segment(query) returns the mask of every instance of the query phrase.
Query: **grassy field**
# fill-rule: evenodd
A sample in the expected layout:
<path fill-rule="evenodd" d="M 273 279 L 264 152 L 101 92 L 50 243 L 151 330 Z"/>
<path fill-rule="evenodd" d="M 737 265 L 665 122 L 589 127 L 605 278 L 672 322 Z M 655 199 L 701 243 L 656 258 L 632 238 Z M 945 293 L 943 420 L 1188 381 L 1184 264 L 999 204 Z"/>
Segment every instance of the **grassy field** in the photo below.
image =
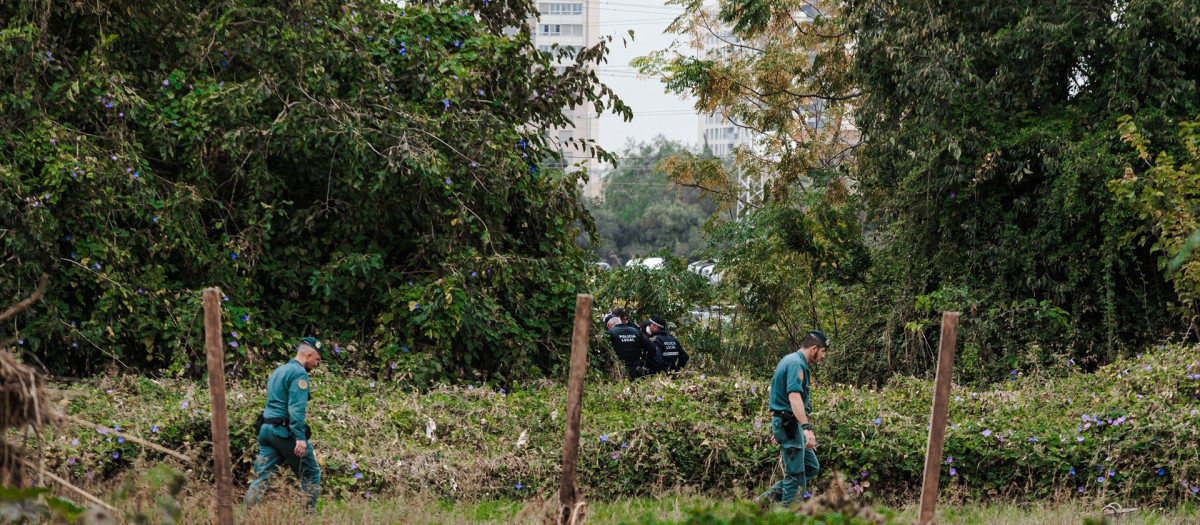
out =
<path fill-rule="evenodd" d="M 1057 370 L 1014 371 L 1013 380 L 983 388 L 954 386 L 942 473 L 943 521 L 959 523 L 1077 523 L 1109 502 L 1174 509 L 1161 516 L 1144 511 L 1131 518 L 1136 523 L 1196 523 L 1192 509 L 1200 498 L 1200 346 L 1154 348 L 1090 373 L 1066 362 Z M 556 491 L 562 435 L 563 387 L 551 380 L 504 389 L 480 385 L 444 386 L 420 392 L 378 379 L 340 376 L 320 369 L 314 374 L 315 398 L 309 410 L 318 458 L 322 465 L 322 509 L 317 522 L 510 523 L 529 502 Z M 584 405 L 579 472 L 594 523 L 632 522 L 641 516 L 656 516 L 667 523 L 684 519 L 689 508 L 715 504 L 718 510 L 732 508 L 734 499 L 750 497 L 778 477 L 778 448 L 770 442 L 765 377 L 684 375 L 672 380 L 590 384 Z M 839 472 L 862 502 L 899 509 L 916 498 L 923 466 L 930 381 L 898 377 L 879 390 L 821 383 L 815 396 L 813 419 L 824 439 L 821 473 L 812 492 L 823 494 Z M 152 440 L 198 459 L 174 467 L 190 472 L 186 491 L 202 491 L 212 485 L 206 386 L 195 379 L 112 376 L 84 384 L 56 384 L 54 403 L 77 417 Z M 46 436 L 22 435 L 22 445 L 38 452 L 48 470 L 102 496 L 165 460 L 166 456 L 86 425 L 63 425 Z M 234 378 L 228 383 L 235 485 L 244 490 L 257 449 L 249 422 L 262 406 L 262 380 Z M 282 498 L 242 520 L 246 523 L 282 523 L 299 511 L 292 498 Z M 185 491 L 181 498 L 186 523 L 204 523 L 205 496 Z M 145 491 L 128 499 L 145 507 L 155 496 Z"/>
<path fill-rule="evenodd" d="M 518 501 L 502 500 L 454 504 L 417 496 L 386 496 L 354 500 L 326 501 L 315 515 L 306 514 L 299 496 L 279 489 L 260 506 L 245 513 L 235 507 L 236 522 L 247 525 L 304 523 L 309 524 L 377 523 L 415 524 L 490 524 L 535 523 L 542 501 Z M 709 511 L 716 517 L 727 517 L 749 507 L 748 503 L 684 495 L 673 495 L 656 498 L 633 498 L 610 502 L 588 502 L 588 524 L 685 523 L 697 511 Z M 1099 501 L 1073 501 L 1061 504 L 998 505 L 947 505 L 939 508 L 937 522 L 946 524 L 1022 525 L 1026 524 L 1079 525 L 1087 518 L 1099 518 L 1104 503 Z M 1198 523 L 1200 514 L 1191 504 L 1175 509 L 1140 509 L 1113 523 L 1135 525 L 1177 525 Z M 211 492 L 204 491 L 185 494 L 180 502 L 185 509 L 182 524 L 206 524 L 210 522 Z M 914 523 L 917 516 L 915 506 L 885 512 L 893 515 L 896 523 Z M 139 503 L 144 509 L 149 502 L 129 500 L 121 507 L 132 511 Z"/>

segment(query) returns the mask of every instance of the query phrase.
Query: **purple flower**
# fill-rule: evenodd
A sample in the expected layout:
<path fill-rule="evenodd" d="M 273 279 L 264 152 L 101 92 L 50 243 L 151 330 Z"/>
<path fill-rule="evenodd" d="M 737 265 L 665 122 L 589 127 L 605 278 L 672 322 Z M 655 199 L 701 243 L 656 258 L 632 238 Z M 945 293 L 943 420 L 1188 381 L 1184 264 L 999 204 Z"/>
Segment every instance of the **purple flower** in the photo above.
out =
<path fill-rule="evenodd" d="M 250 316 L 248 315 L 243 315 L 242 317 L 242 321 L 244 322 L 248 322 L 250 318 Z"/>
<path fill-rule="evenodd" d="M 237 338 L 239 338 L 239 336 L 238 332 L 234 331 L 232 332 L 231 333 L 232 337 Z"/>
<path fill-rule="evenodd" d="M 231 348 L 236 348 L 239 346 L 237 341 L 231 341 L 229 344 Z"/>
<path fill-rule="evenodd" d="M 159 427 L 158 429 L 157 425 L 152 425 L 151 428 L 151 432 L 154 433 L 158 433 L 159 431 Z"/>
<path fill-rule="evenodd" d="M 357 479 L 362 479 L 363 476 L 361 472 L 356 472 L 354 476 Z"/>
<path fill-rule="evenodd" d="M 603 435 L 601 436 L 600 437 L 600 441 L 603 442 L 608 442 L 608 437 L 607 435 Z"/>
<path fill-rule="evenodd" d="M 1077 437 L 1077 442 L 1084 442 L 1085 440 L 1086 439 L 1082 436 L 1078 436 L 1080 437 Z"/>
<path fill-rule="evenodd" d="M 452 184 L 452 180 L 449 178 L 447 178 L 444 180 L 445 184 L 449 185 Z"/>
<path fill-rule="evenodd" d="M 1157 471 L 1157 475 L 1160 476 L 1164 476 L 1166 472 L 1165 473 L 1165 469 L 1159 468 Z"/>
<path fill-rule="evenodd" d="M 989 430 L 984 430 L 981 434 L 985 437 L 990 437 L 992 434 L 993 433 Z"/>
<path fill-rule="evenodd" d="M 122 443 L 126 440 L 122 437 L 118 437 L 117 439 L 118 443 Z"/>
<path fill-rule="evenodd" d="M 53 145 L 56 145 L 56 139 L 52 138 L 48 141 Z"/>
<path fill-rule="evenodd" d="M 869 476 L 869 471 L 868 471 L 865 470 L 860 472 L 860 476 L 864 478 Z"/>
<path fill-rule="evenodd" d="M 1084 488 L 1083 486 L 1079 486 L 1078 489 L 1078 493 L 1084 493 Z"/>
<path fill-rule="evenodd" d="M 807 499 L 812 497 L 812 493 L 811 491 L 807 491 L 803 494 L 803 498 L 806 499 Z"/>
<path fill-rule="evenodd" d="M 1102 483 L 1106 480 L 1105 479 L 1102 475 L 1101 477 L 1098 477 L 1097 480 L 1098 483 Z"/>
<path fill-rule="evenodd" d="M 614 460 L 617 460 L 619 456 L 619 454 L 615 453 L 610 457 Z"/>
<path fill-rule="evenodd" d="M 878 417 L 874 419 L 874 424 L 878 425 L 881 424 L 882 420 L 880 417 Z"/>
<path fill-rule="evenodd" d="M 954 459 L 953 457 L 947 457 L 945 461 L 948 464 L 953 464 L 955 460 Z"/>
<path fill-rule="evenodd" d="M 518 483 L 518 484 L 515 485 L 515 488 L 519 490 L 523 488 L 523 485 Z"/>
<path fill-rule="evenodd" d="M 235 252 L 233 252 L 230 254 L 232 259 L 236 259 L 238 258 L 238 254 Z"/>
<path fill-rule="evenodd" d="M 1072 467 L 1069 472 L 1069 474 L 1073 476 L 1076 475 L 1076 472 L 1074 468 Z"/>
<path fill-rule="evenodd" d="M 114 458 L 112 459 L 117 459 L 120 457 L 120 453 L 118 452 L 114 452 L 112 456 Z"/>
<path fill-rule="evenodd" d="M 79 442 L 77 438 L 71 441 L 71 445 L 74 446 L 78 446 L 79 444 Z"/>
<path fill-rule="evenodd" d="M 163 86 L 169 86 L 170 84 L 169 80 L 165 79 L 164 79 L 162 83 Z"/>
<path fill-rule="evenodd" d="M 956 476 L 957 474 L 956 468 L 952 467 L 949 470 L 949 475 L 952 476 Z"/>

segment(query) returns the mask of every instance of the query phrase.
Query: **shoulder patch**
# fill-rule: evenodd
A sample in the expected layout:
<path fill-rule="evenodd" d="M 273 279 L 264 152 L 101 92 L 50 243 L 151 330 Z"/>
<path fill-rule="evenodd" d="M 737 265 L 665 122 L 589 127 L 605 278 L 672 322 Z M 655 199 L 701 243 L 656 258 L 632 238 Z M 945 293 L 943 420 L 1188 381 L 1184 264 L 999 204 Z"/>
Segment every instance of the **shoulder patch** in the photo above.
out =
<path fill-rule="evenodd" d="M 805 370 L 801 369 L 797 372 L 798 378 L 802 383 L 805 379 Z"/>
<path fill-rule="evenodd" d="M 306 390 L 308 387 L 308 382 L 304 379 L 299 379 L 297 383 L 297 387 L 302 390 Z"/>

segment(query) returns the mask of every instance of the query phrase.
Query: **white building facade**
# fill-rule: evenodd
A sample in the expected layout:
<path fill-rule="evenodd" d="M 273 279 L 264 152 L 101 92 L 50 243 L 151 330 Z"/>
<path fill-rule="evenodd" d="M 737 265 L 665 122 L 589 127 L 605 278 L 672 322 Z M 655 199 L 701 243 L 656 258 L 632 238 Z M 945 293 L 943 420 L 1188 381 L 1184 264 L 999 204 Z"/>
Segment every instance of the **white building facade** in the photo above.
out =
<path fill-rule="evenodd" d="M 598 44 L 600 39 L 599 0 L 538 2 L 537 7 L 541 15 L 540 19 L 531 20 L 533 41 L 538 50 L 553 52 L 555 44 L 560 48 L 577 49 Z M 575 127 L 550 130 L 550 141 L 558 146 L 564 162 L 559 167 L 570 172 L 583 166 L 593 173 L 597 166 L 587 153 L 571 143 L 572 139 L 579 141 L 597 141 L 599 133 L 599 121 L 591 105 L 585 104 L 572 108 L 563 108 L 563 113 L 571 119 Z"/>

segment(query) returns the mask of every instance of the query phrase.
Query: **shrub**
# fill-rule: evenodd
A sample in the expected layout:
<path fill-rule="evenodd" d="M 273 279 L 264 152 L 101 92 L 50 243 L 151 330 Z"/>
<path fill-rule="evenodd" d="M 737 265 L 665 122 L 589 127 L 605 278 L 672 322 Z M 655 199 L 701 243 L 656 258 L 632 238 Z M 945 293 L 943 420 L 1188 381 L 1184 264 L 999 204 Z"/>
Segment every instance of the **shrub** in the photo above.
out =
<path fill-rule="evenodd" d="M 1162 505 L 1176 504 L 1200 492 L 1200 461 L 1196 453 L 1200 423 L 1200 361 L 1195 346 L 1154 350 L 1085 375 L 1070 361 L 1059 363 L 1066 377 L 1049 379 L 1037 373 L 1013 371 L 1009 381 L 984 389 L 953 388 L 941 478 L 944 494 L 973 501 L 1006 500 L 1026 501 L 1078 497 Z M 320 367 L 313 374 L 314 396 L 309 410 L 326 493 L 341 497 L 384 490 L 426 492 L 449 498 L 522 498 L 556 491 L 561 454 L 565 393 L 560 385 L 546 382 L 516 386 L 509 391 L 476 385 L 435 388 L 421 395 L 390 381 L 339 377 Z M 747 498 L 777 477 L 778 448 L 770 442 L 766 370 L 759 376 L 658 378 L 630 383 L 589 382 L 585 388 L 579 472 L 589 498 L 600 499 L 661 494 L 678 488 Z M 835 471 L 847 476 L 853 492 L 876 502 L 916 501 L 921 480 L 932 386 L 928 381 L 898 377 L 879 390 L 823 383 L 820 368 L 815 375 L 813 420 L 819 441 L 822 467 L 817 493 Z M 73 413 L 96 423 L 114 426 L 203 458 L 208 436 L 207 396 L 201 384 L 186 380 L 154 380 L 124 377 L 66 389 Z M 64 428 L 40 448 L 50 470 L 85 485 L 121 474 L 135 457 L 162 457 L 87 428 Z M 246 483 L 257 448 L 249 424 L 264 402 L 261 382 L 233 380 L 229 392 L 235 479 Z M 207 461 L 191 465 L 202 480 L 212 477 Z M 426 435 L 431 420 L 437 427 Z"/>

